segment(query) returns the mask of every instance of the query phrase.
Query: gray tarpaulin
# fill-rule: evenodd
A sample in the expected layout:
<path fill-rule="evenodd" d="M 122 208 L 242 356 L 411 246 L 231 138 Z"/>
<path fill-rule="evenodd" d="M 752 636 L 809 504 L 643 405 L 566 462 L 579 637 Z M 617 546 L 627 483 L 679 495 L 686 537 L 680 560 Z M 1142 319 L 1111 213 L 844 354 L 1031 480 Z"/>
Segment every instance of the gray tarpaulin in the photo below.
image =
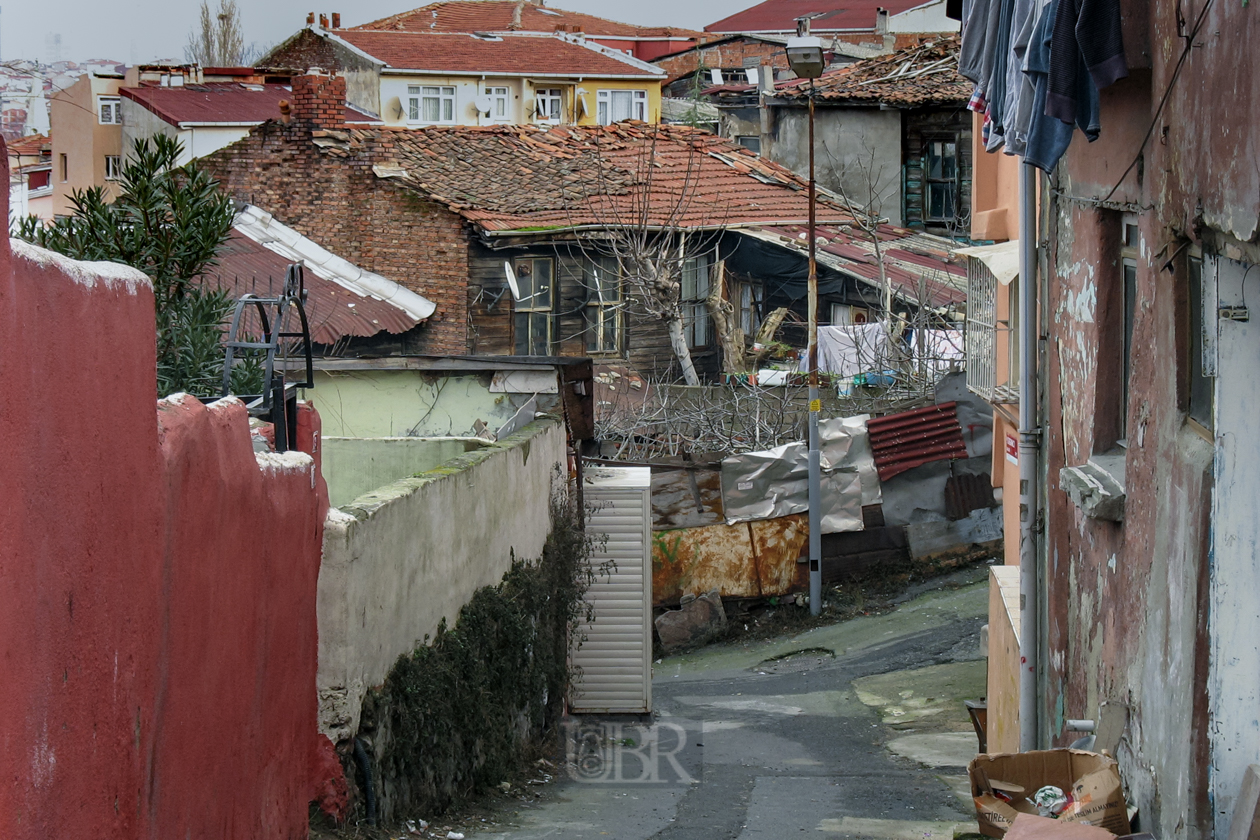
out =
<path fill-rule="evenodd" d="M 732 456 L 723 460 L 721 475 L 723 501 L 728 524 L 774 518 L 808 511 L 808 446 L 803 442 L 794 442 L 769 450 Z M 880 488 L 866 431 L 866 415 L 856 417 L 819 421 L 821 475 L 821 522 L 823 534 L 864 530 L 861 506 L 880 502 Z"/>

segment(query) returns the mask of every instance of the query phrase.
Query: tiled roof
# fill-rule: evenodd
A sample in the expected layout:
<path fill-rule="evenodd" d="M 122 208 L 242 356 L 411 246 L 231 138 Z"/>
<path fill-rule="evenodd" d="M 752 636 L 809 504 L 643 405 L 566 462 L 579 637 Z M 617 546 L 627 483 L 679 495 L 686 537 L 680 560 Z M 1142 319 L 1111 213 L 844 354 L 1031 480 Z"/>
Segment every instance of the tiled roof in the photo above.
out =
<path fill-rule="evenodd" d="M 434 33 L 399 31 L 340 30 L 332 34 L 389 66 L 398 69 L 472 73 L 550 74 L 572 76 L 615 76 L 637 78 L 660 78 L 664 72 L 610 50 L 557 35 L 518 34 L 487 37 L 458 33 Z"/>
<path fill-rule="evenodd" d="M 376 166 L 377 175 L 398 179 L 403 185 L 447 206 L 488 232 L 625 224 L 641 215 L 651 224 L 695 229 L 807 219 L 808 207 L 805 181 L 787 169 L 750 152 L 734 142 L 688 126 L 625 122 L 603 127 L 556 126 L 434 127 L 415 130 L 347 130 L 348 147 L 381 139 L 393 146 L 392 162 Z M 851 218 L 838 205 L 820 201 L 819 219 L 838 222 Z"/>
<path fill-rule="evenodd" d="M 51 140 L 49 135 L 37 134 L 22 137 L 8 142 L 7 147 L 10 155 L 21 155 L 25 156 L 36 155 L 50 147 Z"/>
<path fill-rule="evenodd" d="M 812 14 L 811 28 L 814 33 L 848 30 L 874 30 L 878 9 L 885 8 L 892 16 L 923 4 L 926 0 L 766 0 L 764 2 L 706 26 L 704 31 L 719 33 L 796 32 L 796 18 Z"/>
<path fill-rule="evenodd" d="M 165 87 L 150 85 L 121 89 L 121 95 L 137 102 L 172 125 L 195 123 L 239 124 L 252 125 L 280 117 L 279 101 L 292 98 L 291 87 L 276 84 L 248 85 L 231 82 Z M 347 123 L 370 123 L 377 120 L 373 117 L 348 106 L 344 109 Z"/>
<path fill-rule="evenodd" d="M 896 296 L 915 303 L 920 297 L 919 285 L 922 281 L 928 301 L 936 308 L 965 303 L 967 296 L 967 278 L 964 266 L 950 262 L 950 253 L 955 244 L 950 240 L 889 225 L 881 225 L 877 228 L 886 275 Z M 861 278 L 878 287 L 881 283 L 874 245 L 868 235 L 852 226 L 822 223 L 816 226 L 818 261 L 822 264 Z M 804 224 L 758 226 L 741 230 L 742 234 L 776 244 L 805 255 L 809 247 Z"/>
<path fill-rule="evenodd" d="M 355 27 L 354 30 L 394 30 L 440 32 L 506 31 L 512 28 L 514 9 L 518 4 L 513 0 L 455 0 L 451 2 L 438 2 Z M 535 5 L 527 2 L 522 6 L 520 31 L 553 32 L 559 26 L 565 26 L 570 31 L 581 31 L 588 35 L 651 39 L 674 37 L 687 38 L 699 37 L 701 33 L 672 27 L 647 27 L 617 22 L 586 14 Z"/>
<path fill-rule="evenodd" d="M 931 105 L 963 105 L 969 100 L 974 86 L 958 73 L 959 36 L 954 35 L 937 38 L 884 56 L 859 61 L 823 76 L 814 82 L 816 101 L 845 102 L 867 102 L 898 107 L 921 107 Z M 776 99 L 806 99 L 809 93 L 809 81 L 795 80 L 778 86 L 775 95 Z"/>

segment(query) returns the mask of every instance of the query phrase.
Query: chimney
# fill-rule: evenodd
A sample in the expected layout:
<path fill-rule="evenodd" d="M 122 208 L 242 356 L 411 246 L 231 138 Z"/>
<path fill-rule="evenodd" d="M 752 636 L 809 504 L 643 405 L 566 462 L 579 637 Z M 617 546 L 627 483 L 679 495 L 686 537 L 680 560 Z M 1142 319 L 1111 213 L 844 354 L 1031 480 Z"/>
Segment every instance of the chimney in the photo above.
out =
<path fill-rule="evenodd" d="M 327 15 L 321 13 L 319 16 L 319 24 L 321 29 L 327 30 L 329 27 L 329 23 Z"/>
<path fill-rule="evenodd" d="M 875 26 L 875 33 L 882 36 L 888 34 L 889 30 L 889 13 L 887 9 L 881 7 L 877 9 L 877 18 Z"/>
<path fill-rule="evenodd" d="M 307 26 L 314 25 L 315 21 L 315 12 L 308 12 L 306 20 Z"/>
<path fill-rule="evenodd" d="M 770 62 L 763 60 L 760 64 L 758 83 L 759 91 L 762 94 L 772 95 L 775 90 L 774 68 Z"/>
<path fill-rule="evenodd" d="M 508 28 L 511 30 L 520 30 L 522 26 L 522 16 L 523 10 L 526 0 L 517 0 L 514 6 L 513 11 L 512 21 Z"/>
<path fill-rule="evenodd" d="M 292 91 L 291 114 L 294 120 L 321 128 L 344 127 L 345 117 L 346 85 L 344 77 L 328 74 L 317 68 L 311 68 L 305 75 L 295 76 L 291 83 Z"/>
<path fill-rule="evenodd" d="M 280 115 L 281 122 L 287 125 L 291 123 L 292 116 L 291 113 L 291 105 L 288 99 L 281 99 L 278 104 L 281 116 Z"/>
<path fill-rule="evenodd" d="M 341 29 L 341 16 L 339 12 L 334 12 L 331 16 L 332 29 Z"/>

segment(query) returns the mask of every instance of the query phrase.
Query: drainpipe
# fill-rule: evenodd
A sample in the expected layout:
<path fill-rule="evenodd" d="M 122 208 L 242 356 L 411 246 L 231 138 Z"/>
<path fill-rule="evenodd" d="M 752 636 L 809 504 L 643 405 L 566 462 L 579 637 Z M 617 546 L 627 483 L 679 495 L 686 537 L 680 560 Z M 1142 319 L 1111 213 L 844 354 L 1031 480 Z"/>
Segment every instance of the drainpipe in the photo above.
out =
<path fill-rule="evenodd" d="M 1021 753 L 1038 748 L 1038 708 L 1039 592 L 1037 515 L 1038 511 L 1038 465 L 1041 433 L 1038 427 L 1038 401 L 1037 372 L 1039 323 L 1036 289 L 1037 264 L 1036 171 L 1031 164 L 1021 163 L 1019 170 L 1019 233 L 1020 243 L 1019 262 L 1020 348 L 1021 352 L 1019 426 L 1020 514 L 1020 692 L 1019 712 Z"/>

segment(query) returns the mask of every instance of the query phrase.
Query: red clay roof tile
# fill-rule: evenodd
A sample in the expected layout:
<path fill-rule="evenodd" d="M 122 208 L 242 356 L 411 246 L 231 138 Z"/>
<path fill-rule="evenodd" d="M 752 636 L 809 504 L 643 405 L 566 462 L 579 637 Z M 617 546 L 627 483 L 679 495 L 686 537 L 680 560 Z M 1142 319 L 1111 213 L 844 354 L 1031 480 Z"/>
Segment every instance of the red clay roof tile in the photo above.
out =
<path fill-rule="evenodd" d="M 167 122 L 177 126 L 184 123 L 258 124 L 279 117 L 279 101 L 292 98 L 291 87 L 276 84 L 248 85 L 232 82 L 166 87 L 149 85 L 133 88 L 121 88 L 121 95 L 139 103 Z M 345 118 L 348 123 L 370 123 L 376 119 L 346 105 Z"/>
<path fill-rule="evenodd" d="M 896 51 L 888 55 L 862 60 L 827 74 L 814 81 L 815 101 L 880 104 L 901 107 L 921 107 L 931 105 L 964 105 L 970 98 L 974 85 L 957 72 L 960 38 L 953 35 L 927 40 L 915 46 Z M 809 82 L 802 79 L 778 85 L 775 95 L 777 99 L 806 99 L 809 94 Z"/>
<path fill-rule="evenodd" d="M 354 30 L 385 30 L 445 32 L 506 31 L 513 28 L 515 0 L 451 0 L 434 3 L 355 27 Z M 651 39 L 675 37 L 698 38 L 702 33 L 671 27 L 647 27 L 613 21 L 591 15 L 525 3 L 522 7 L 519 31 L 552 32 L 562 25 L 572 30 L 576 29 L 588 35 Z"/>
<path fill-rule="evenodd" d="M 721 33 L 796 32 L 796 19 L 808 15 L 818 15 L 811 20 L 811 28 L 814 33 L 850 30 L 873 30 L 876 23 L 878 10 L 884 7 L 890 14 L 898 14 L 923 4 L 924 0 L 767 0 L 759 4 L 704 27 L 706 32 Z"/>

